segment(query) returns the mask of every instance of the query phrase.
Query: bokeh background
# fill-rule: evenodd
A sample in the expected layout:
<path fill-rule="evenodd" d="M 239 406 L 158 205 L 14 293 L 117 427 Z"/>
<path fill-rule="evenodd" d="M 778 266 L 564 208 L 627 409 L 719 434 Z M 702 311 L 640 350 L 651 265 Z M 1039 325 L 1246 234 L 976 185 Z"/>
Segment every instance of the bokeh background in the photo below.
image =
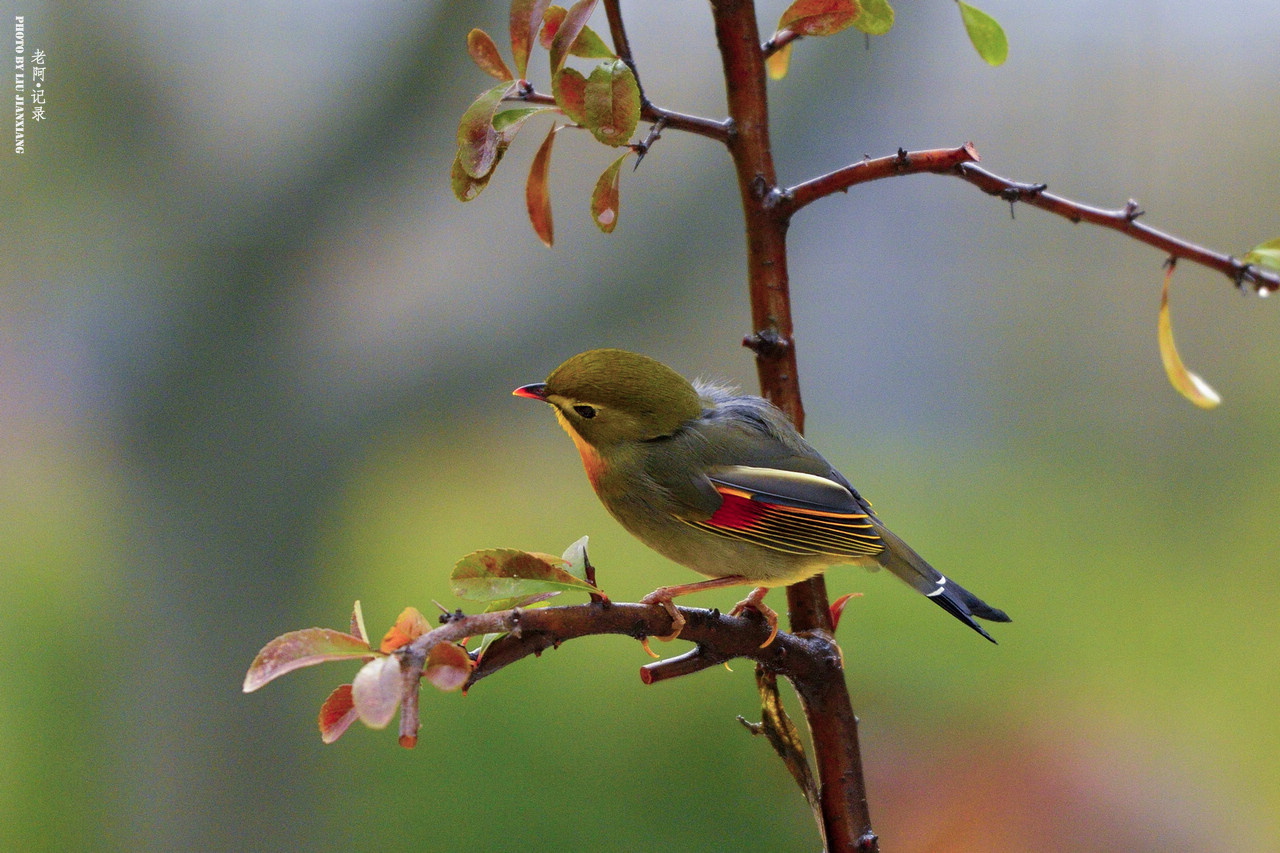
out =
<path fill-rule="evenodd" d="M 693 576 L 635 545 L 598 506 L 550 412 L 508 396 L 581 349 L 610 344 L 644 351 L 686 372 L 753 385 L 739 209 L 726 156 L 714 143 L 670 132 L 622 186 L 621 225 L 608 237 L 590 225 L 586 196 L 612 155 L 576 134 L 562 134 L 552 164 L 558 245 L 543 249 L 524 220 L 523 176 L 546 121 L 528 127 L 477 202 L 458 204 L 447 184 L 457 117 L 489 81 L 465 56 L 465 33 L 479 25 L 505 43 L 506 3 L 5 2 L 7 42 L 21 13 L 28 47 L 48 53 L 48 121 L 27 124 L 27 153 L 0 152 L 0 842 L 4 850 L 816 850 L 809 810 L 764 742 L 748 737 L 733 717 L 759 715 L 749 665 L 643 688 L 638 644 L 616 637 L 574 642 L 487 680 L 466 697 L 426 692 L 419 749 L 359 726 L 328 748 L 314 729 L 318 704 L 354 667 L 316 667 L 244 696 L 240 680 L 258 648 L 278 632 L 311 625 L 344 626 L 354 598 L 379 636 L 404 605 L 448 604 L 451 565 L 474 548 L 505 546 L 557 552 L 585 533 L 609 594 L 623 600 Z M 1224 395 L 1222 408 L 1204 413 L 1178 397 L 1162 376 L 1155 336 L 1162 256 L 1115 234 L 1005 205 L 947 177 L 921 176 L 874 183 L 808 208 L 791 228 L 793 290 L 809 433 L 900 533 L 941 568 L 1014 616 L 991 647 L 887 576 L 833 570 L 831 595 L 859 591 L 839 630 L 864 743 L 873 817 L 887 851 L 1262 851 L 1280 848 L 1280 560 L 1277 555 L 1280 305 L 1238 296 L 1222 277 L 1183 264 L 1172 283 L 1175 330 L 1185 359 Z M 974 141 L 988 168 L 1104 207 L 1139 198 L 1152 224 L 1228 252 L 1280 235 L 1280 5 L 1251 2 L 980 4 L 1003 23 L 1013 45 L 1005 67 L 988 69 L 968 45 L 952 2 L 897 3 L 898 26 L 866 47 L 858 33 L 798 44 L 790 78 L 770 86 L 780 175 L 790 184 L 864 156 Z M 625 6 L 643 82 L 658 104 L 719 118 L 724 99 L 706 4 L 650 0 Z M 689 602 L 725 607 L 733 590 Z M 786 4 L 764 2 L 765 30 Z"/>

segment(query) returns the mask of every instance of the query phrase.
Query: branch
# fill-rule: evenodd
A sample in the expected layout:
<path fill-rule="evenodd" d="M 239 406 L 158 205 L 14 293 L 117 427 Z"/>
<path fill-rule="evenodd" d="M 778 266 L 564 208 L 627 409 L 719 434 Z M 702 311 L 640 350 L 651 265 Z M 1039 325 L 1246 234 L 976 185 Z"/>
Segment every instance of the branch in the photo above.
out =
<path fill-rule="evenodd" d="M 697 116 L 690 115 L 659 107 L 645 99 L 641 109 L 641 119 L 647 122 L 663 122 L 665 127 L 687 132 L 727 144 L 731 131 L 729 121 L 717 121 Z M 511 95 L 503 100 L 516 101 L 552 106 L 557 106 L 554 97 L 530 88 Z"/>
<path fill-rule="evenodd" d="M 1156 248 L 1166 255 L 1196 263 L 1224 274 L 1239 288 L 1250 282 L 1256 293 L 1265 294 L 1280 290 L 1280 272 L 1241 262 L 1232 256 L 1213 251 L 1139 222 L 1144 212 L 1134 200 L 1115 210 L 1107 210 L 1083 204 L 1048 192 L 1047 185 L 1016 182 L 989 172 L 976 165 L 978 154 L 970 143 L 955 149 L 939 149 L 910 152 L 900 149 L 895 155 L 863 160 L 780 192 L 777 203 L 779 215 L 789 217 L 812 202 L 861 183 L 908 174 L 931 173 L 954 175 L 1011 204 L 1021 202 L 1050 212 L 1076 223 L 1084 221 L 1119 232 Z"/>

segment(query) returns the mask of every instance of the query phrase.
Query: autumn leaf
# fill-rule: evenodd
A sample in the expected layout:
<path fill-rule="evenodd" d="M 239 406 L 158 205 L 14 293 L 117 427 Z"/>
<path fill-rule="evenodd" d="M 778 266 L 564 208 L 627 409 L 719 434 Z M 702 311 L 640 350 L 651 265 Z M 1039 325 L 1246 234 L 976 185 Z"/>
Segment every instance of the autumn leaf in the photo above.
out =
<path fill-rule="evenodd" d="M 335 689 L 324 702 L 318 715 L 318 723 L 323 743 L 328 744 L 334 743 L 357 718 L 352 697 L 352 684 L 344 684 Z"/>
<path fill-rule="evenodd" d="M 1221 399 L 1217 392 L 1200 377 L 1186 368 L 1175 346 L 1168 300 L 1168 292 L 1174 266 L 1171 262 L 1167 267 L 1162 294 L 1158 323 L 1158 340 L 1162 362 L 1170 382 L 1177 391 L 1194 404 L 1205 409 L 1211 409 L 1220 404 Z"/>
<path fill-rule="evenodd" d="M 548 592 L 575 590 L 600 593 L 597 588 L 565 571 L 564 561 L 555 556 L 510 549 L 489 549 L 474 552 L 462 558 L 455 567 L 451 576 L 453 592 L 458 597 L 474 601 L 487 601 L 514 598 Z"/>
<path fill-rule="evenodd" d="M 549 169 L 553 143 L 558 127 L 554 124 L 536 153 L 531 165 L 526 185 L 526 205 L 531 224 L 539 239 L 548 247 L 553 246 L 553 227 L 551 201 L 549 191 Z"/>
<path fill-rule="evenodd" d="M 568 11 L 556 32 L 549 50 L 550 56 L 551 72 L 553 77 L 564 67 L 564 63 L 579 35 L 595 8 L 597 0 L 578 0 Z"/>
<path fill-rule="evenodd" d="M 437 643 L 429 652 L 423 672 L 423 677 L 436 687 L 446 692 L 458 690 L 465 685 L 475 666 L 465 648 L 453 643 Z"/>
<path fill-rule="evenodd" d="M 490 36 L 483 30 L 476 28 L 470 31 L 467 38 L 468 52 L 475 63 L 484 71 L 499 80 L 506 81 L 513 81 L 513 76 L 503 60 L 497 47 Z"/>
<path fill-rule="evenodd" d="M 533 39 L 542 26 L 544 13 L 551 0 L 513 0 L 510 10 L 509 20 L 510 36 L 514 60 L 519 77 L 523 80 L 526 76 L 528 60 Z"/>
<path fill-rule="evenodd" d="M 585 100 L 586 126 L 600 143 L 616 147 L 629 143 L 640 117 L 640 95 L 636 79 L 627 64 L 619 59 L 611 62 L 603 63 L 593 70 L 586 83 Z"/>
<path fill-rule="evenodd" d="M 591 214 L 593 220 L 602 232 L 611 233 L 617 225 L 620 201 L 620 168 L 624 160 L 633 152 L 628 151 L 615 160 L 605 171 L 598 180 L 591 197 Z"/>
<path fill-rule="evenodd" d="M 372 654 L 367 642 L 362 638 L 331 629 L 309 628 L 284 634 L 272 640 L 258 653 L 247 672 L 243 685 L 244 693 L 252 692 L 280 676 L 297 669 L 336 660 L 367 658 Z"/>
<path fill-rule="evenodd" d="M 513 84 L 504 82 L 481 94 L 463 114 L 457 132 L 458 154 L 457 161 L 465 173 L 472 178 L 483 178 L 491 172 L 497 161 L 500 135 L 493 127 L 494 113 L 504 97 L 512 88 Z"/>
<path fill-rule="evenodd" d="M 765 62 L 769 79 L 778 80 L 784 79 L 787 75 L 794 42 L 789 42 L 768 56 Z"/>
<path fill-rule="evenodd" d="M 849 593 L 840 597 L 834 602 L 830 604 L 829 608 L 833 631 L 838 627 L 843 612 L 849 600 L 855 597 L 860 597 L 863 593 Z"/>
<path fill-rule="evenodd" d="M 421 613 L 411 605 L 403 610 L 392 627 L 388 631 L 381 642 L 380 649 L 384 654 L 388 654 L 412 642 L 431 629 L 431 625 Z"/>
<path fill-rule="evenodd" d="M 353 680 L 351 693 L 353 707 L 357 715 L 366 725 L 376 729 L 384 728 L 392 719 L 399 705 L 402 693 L 402 679 L 399 657 L 393 656 L 378 656 L 363 666 Z"/>
<path fill-rule="evenodd" d="M 861 11 L 860 4 L 854 0 L 797 0 L 784 11 L 777 26 L 778 31 L 789 30 L 803 36 L 825 36 L 839 32 L 854 24 Z"/>
<path fill-rule="evenodd" d="M 574 68 L 564 68 L 553 77 L 552 91 L 557 105 L 569 119 L 579 125 L 586 126 L 587 122 L 585 98 L 587 79 Z"/>

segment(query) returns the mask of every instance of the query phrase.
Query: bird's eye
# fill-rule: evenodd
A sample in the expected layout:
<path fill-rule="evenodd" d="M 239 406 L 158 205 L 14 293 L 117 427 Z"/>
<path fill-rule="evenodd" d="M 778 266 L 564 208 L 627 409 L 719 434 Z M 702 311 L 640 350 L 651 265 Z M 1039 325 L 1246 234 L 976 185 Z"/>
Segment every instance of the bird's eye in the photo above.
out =
<path fill-rule="evenodd" d="M 585 419 L 590 419 L 595 417 L 597 413 L 595 407 L 588 405 L 576 405 L 572 407 L 576 413 L 581 417 Z"/>

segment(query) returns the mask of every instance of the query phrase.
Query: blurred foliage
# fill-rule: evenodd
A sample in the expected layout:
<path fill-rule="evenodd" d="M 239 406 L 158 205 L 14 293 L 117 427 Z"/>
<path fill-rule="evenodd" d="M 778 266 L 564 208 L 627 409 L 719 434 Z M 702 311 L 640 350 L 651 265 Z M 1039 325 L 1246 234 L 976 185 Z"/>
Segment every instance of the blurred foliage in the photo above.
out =
<path fill-rule="evenodd" d="M 244 670 L 265 640 L 297 625 L 342 626 L 355 597 L 373 627 L 448 595 L 450 567 L 479 547 L 555 552 L 588 533 L 601 587 L 622 600 L 689 577 L 632 542 L 600 508 L 553 421 L 509 396 L 575 352 L 604 344 L 646 351 L 683 371 L 750 384 L 740 225 L 723 152 L 670 132 L 624 180 L 628 214 L 607 239 L 581 217 L 564 221 L 549 252 L 527 226 L 519 180 L 461 206 L 448 185 L 459 113 L 485 83 L 465 51 L 471 27 L 504 33 L 507 7 L 338 2 L 287 6 L 134 3 L 23 6 L 27 44 L 50 52 L 50 117 L 0 172 L 0 251 L 10 272 L 0 285 L 0 580 L 5 590 L 0 662 L 0 849 L 329 850 L 356 848 L 620 850 L 813 849 L 810 811 L 779 761 L 733 719 L 760 713 L 750 666 L 642 688 L 638 644 L 618 637 L 570 643 L 460 694 L 425 693 L 418 749 L 359 727 L 326 748 L 314 725 L 335 673 L 303 671 L 248 697 L 239 692 Z M 886 576 L 832 572 L 832 596 L 859 590 L 839 628 L 863 735 L 875 826 L 894 850 L 1264 850 L 1280 833 L 1280 738 L 1272 721 L 1280 686 L 1280 579 L 1274 550 L 1279 405 L 1275 305 L 1235 298 L 1225 280 L 1179 268 L 1178 347 L 1227 401 L 1209 414 L 1189 407 L 1163 380 L 1155 338 L 1160 258 L 1120 238 L 997 204 L 941 177 L 873 185 L 812 207 L 790 231 L 800 359 L 812 438 L 914 547 L 1015 617 L 991 648 Z M 946 4 L 895 4 L 895 27 L 865 51 L 857 37 L 801 41 L 772 94 L 780 170 L 791 182 L 871 153 L 973 140 L 992 169 L 1104 206 L 1139 196 L 1153 224 L 1226 251 L 1243 251 L 1275 234 L 1277 103 L 1257 96 L 1277 80 L 1280 10 L 1238 2 L 1147 9 L 991 6 L 1015 46 L 999 71 L 975 61 Z M 665 106 L 715 116 L 723 110 L 708 17 L 700 3 L 626 5 L 645 90 Z M 615 155 L 583 139 L 560 138 L 550 180 L 582 199 Z M 507 152 L 520 165 L 532 159 L 540 129 Z M 783 2 L 761 5 L 761 21 L 777 20 Z M 690 603 L 727 606 L 734 592 Z"/>

